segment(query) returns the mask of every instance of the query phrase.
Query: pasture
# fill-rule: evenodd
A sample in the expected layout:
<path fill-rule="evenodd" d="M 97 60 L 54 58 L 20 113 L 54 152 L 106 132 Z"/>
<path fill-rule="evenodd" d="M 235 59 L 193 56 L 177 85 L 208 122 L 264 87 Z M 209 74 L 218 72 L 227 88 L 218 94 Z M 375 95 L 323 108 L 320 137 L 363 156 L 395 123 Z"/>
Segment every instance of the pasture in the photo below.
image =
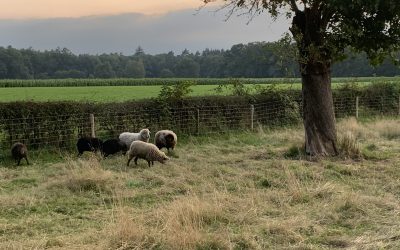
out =
<path fill-rule="evenodd" d="M 229 90 L 223 88 L 221 92 L 216 92 L 216 87 L 220 84 L 228 84 L 234 81 L 240 81 L 244 83 L 246 87 L 253 87 L 256 85 L 263 87 L 273 86 L 279 89 L 301 89 L 300 80 L 295 78 L 281 79 L 276 79 L 268 78 L 266 79 L 166 79 L 74 79 L 52 80 L 0 80 L 0 102 L 27 101 L 43 102 L 52 101 L 108 102 L 119 102 L 139 100 L 157 97 L 161 90 L 162 84 L 174 84 L 184 81 L 192 81 L 195 85 L 191 87 L 192 91 L 188 96 L 231 95 Z M 399 77 L 364 77 L 362 78 L 336 78 L 332 79 L 332 85 L 334 89 L 347 83 L 352 83 L 364 86 L 377 82 L 400 82 Z M 252 93 L 257 92 L 253 88 Z"/>
<path fill-rule="evenodd" d="M 308 249 L 350 248 L 359 249 L 400 249 L 400 181 L 400 121 L 396 119 L 371 120 L 367 122 L 359 122 L 350 118 L 339 122 L 338 131 L 343 156 L 308 162 L 299 150 L 304 141 L 303 127 L 296 127 L 271 130 L 260 128 L 254 133 L 242 132 L 211 136 L 188 137 L 180 141 L 171 161 L 164 165 L 157 163 L 149 169 L 145 161 L 140 161 L 138 166 L 125 167 L 126 157 L 119 155 L 104 160 L 87 152 L 80 160 L 74 155 L 61 153 L 57 158 L 41 155 L 32 159 L 33 165 L 14 167 L 10 161 L 0 168 L 0 249 L 7 249 L 177 249 L 281 249 L 285 248 Z"/>
<path fill-rule="evenodd" d="M 191 87 L 192 91 L 189 95 L 194 96 L 225 95 L 231 94 L 228 89 L 223 88 L 221 93 L 216 91 L 218 84 L 228 84 L 234 81 L 240 81 L 248 87 L 253 87 L 257 85 L 264 87 L 273 86 L 279 89 L 301 89 L 300 79 L 274 79 L 238 79 L 234 80 L 230 79 L 73 79 L 51 80 L 0 80 L 0 102 L 27 101 L 37 101 L 41 102 L 52 101 L 72 101 L 95 102 L 117 102 L 130 101 L 157 97 L 163 84 L 169 85 L 184 81 L 192 81 L 195 85 Z M 348 83 L 354 83 L 363 86 L 378 82 L 400 82 L 400 78 L 396 77 L 392 78 L 388 77 L 364 78 L 334 78 L 332 86 L 336 88 Z M 251 93 L 256 93 L 255 88 Z"/>
<path fill-rule="evenodd" d="M 0 98 L 1 102 L 24 101 L 70 101 L 93 102 L 119 102 L 145 99 L 157 97 L 161 89 L 161 86 L 88 86 L 83 87 L 44 87 L 2 88 L 0 92 Z M 191 96 L 210 95 L 214 95 L 218 94 L 214 90 L 217 86 L 209 85 L 192 86 L 193 93 L 192 91 Z"/>

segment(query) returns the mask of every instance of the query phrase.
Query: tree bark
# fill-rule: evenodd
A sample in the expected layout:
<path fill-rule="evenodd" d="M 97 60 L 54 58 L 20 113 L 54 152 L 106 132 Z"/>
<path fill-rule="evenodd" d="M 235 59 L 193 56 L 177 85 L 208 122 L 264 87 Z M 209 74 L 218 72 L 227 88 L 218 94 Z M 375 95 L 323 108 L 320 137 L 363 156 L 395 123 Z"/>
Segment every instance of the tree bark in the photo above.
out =
<path fill-rule="evenodd" d="M 311 65 L 307 65 L 308 70 L 302 74 L 302 86 L 303 108 L 303 119 L 305 131 L 305 150 L 308 155 L 315 156 L 322 156 L 337 155 L 338 153 L 336 143 L 336 133 L 334 109 L 331 87 L 331 78 L 329 69 L 329 65 Z M 322 66 L 323 70 L 321 71 L 315 71 L 315 69 L 321 69 Z"/>
<path fill-rule="evenodd" d="M 297 43 L 300 57 L 299 62 L 301 72 L 302 80 L 303 114 L 303 119 L 305 131 L 305 150 L 308 155 L 315 156 L 322 156 L 337 155 L 338 153 L 336 142 L 336 134 L 335 119 L 331 85 L 331 73 L 330 75 L 331 60 L 329 50 L 325 46 L 324 36 L 320 31 L 325 29 L 324 24 L 321 20 L 321 13 L 319 9 L 306 9 L 303 11 L 297 11 L 293 19 L 291 31 Z"/>

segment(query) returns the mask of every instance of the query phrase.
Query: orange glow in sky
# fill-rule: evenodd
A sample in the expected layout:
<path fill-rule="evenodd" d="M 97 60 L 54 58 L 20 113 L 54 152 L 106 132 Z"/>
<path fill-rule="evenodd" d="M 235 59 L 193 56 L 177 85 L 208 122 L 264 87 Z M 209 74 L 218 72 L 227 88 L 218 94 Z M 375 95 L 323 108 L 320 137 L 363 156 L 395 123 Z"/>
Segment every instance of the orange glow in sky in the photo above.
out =
<path fill-rule="evenodd" d="M 38 18 L 72 17 L 74 17 L 97 15 L 107 15 L 133 12 L 147 14 L 162 14 L 167 12 L 191 8 L 197 8 L 202 6 L 202 0 L 0 0 L 0 19 L 15 19 Z"/>

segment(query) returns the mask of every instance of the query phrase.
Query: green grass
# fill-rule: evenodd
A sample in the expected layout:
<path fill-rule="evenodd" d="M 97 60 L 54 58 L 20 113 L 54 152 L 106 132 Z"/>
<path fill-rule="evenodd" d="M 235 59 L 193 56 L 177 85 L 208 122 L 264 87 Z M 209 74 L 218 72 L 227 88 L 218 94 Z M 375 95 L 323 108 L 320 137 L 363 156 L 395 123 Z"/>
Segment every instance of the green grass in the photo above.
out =
<path fill-rule="evenodd" d="M 25 101 L 82 101 L 105 102 L 120 102 L 125 101 L 145 99 L 157 97 L 161 89 L 161 86 L 93 86 L 89 87 L 44 87 L 2 88 L 0 92 L 0 102 Z M 189 95 L 194 96 L 219 95 L 228 94 L 228 91 L 224 90 L 221 94 L 215 91 L 216 85 L 199 85 L 192 87 L 193 92 Z M 299 84 L 296 88 L 300 87 Z"/>
<path fill-rule="evenodd" d="M 1 102 L 22 101 L 58 101 L 62 100 L 69 101 L 83 101 L 106 102 L 118 102 L 151 98 L 153 97 L 157 97 L 161 89 L 161 86 L 94 86 L 90 87 L 35 87 L 13 88 L 5 88 L 1 89 Z M 216 86 L 202 85 L 193 87 L 194 90 L 193 95 L 209 95 L 216 94 L 212 91 Z"/>
<path fill-rule="evenodd" d="M 125 167 L 126 158 L 120 154 L 104 160 L 89 153 L 78 159 L 72 154 L 66 153 L 60 162 L 59 156 L 36 155 L 31 158 L 32 165 L 16 167 L 10 162 L 3 163 L 0 170 L 0 249 L 35 249 L 52 248 L 75 249 L 322 249 L 341 248 L 364 249 L 400 249 L 400 225 L 400 183 L 400 146 L 399 139 L 400 123 L 398 119 L 375 120 L 361 123 L 351 119 L 338 122 L 339 135 L 352 132 L 360 150 L 367 153 L 362 160 L 339 157 L 308 161 L 299 148 L 303 143 L 303 128 L 284 128 L 276 130 L 259 129 L 256 133 L 242 132 L 213 136 L 189 137 L 180 140 L 173 158 L 166 164 L 155 163 L 154 167 L 148 168 L 146 161 L 140 160 L 138 166 Z M 371 154 L 385 155 L 385 158 L 371 157 Z"/>
<path fill-rule="evenodd" d="M 27 101 L 76 101 L 99 102 L 119 102 L 145 99 L 157 97 L 161 89 L 161 86 L 92 86 L 88 87 L 30 87 L 0 88 L 0 102 Z M 189 96 L 227 95 L 231 93 L 226 89 L 222 89 L 222 92 L 217 92 L 216 89 L 217 85 L 197 85 L 191 87 L 192 91 Z M 299 84 L 282 84 L 274 86 L 280 89 L 294 89 L 301 90 L 301 85 Z M 334 88 L 339 86 L 343 83 L 334 83 Z M 271 86 L 266 84 L 262 85 L 259 86 Z M 253 85 L 247 84 L 248 87 Z"/>
<path fill-rule="evenodd" d="M 197 84 L 192 88 L 191 96 L 220 95 L 227 95 L 231 93 L 225 89 L 220 93 L 215 90 L 218 84 L 229 83 L 232 79 L 66 79 L 62 80 L 0 80 L 0 102 L 27 101 L 78 101 L 101 102 L 119 102 L 144 99 L 157 97 L 161 89 L 161 84 L 173 84 L 177 82 L 189 80 Z M 269 78 L 267 79 L 240 79 L 245 82 L 247 87 L 256 85 L 269 86 L 272 84 L 279 89 L 294 89 L 301 90 L 301 85 L 299 79 L 277 79 Z M 396 77 L 391 78 L 387 77 L 379 77 L 371 78 L 336 78 L 332 79 L 334 89 L 346 83 L 356 83 L 360 85 L 367 85 L 372 83 L 381 81 L 392 82 L 400 82 L 400 78 Z"/>

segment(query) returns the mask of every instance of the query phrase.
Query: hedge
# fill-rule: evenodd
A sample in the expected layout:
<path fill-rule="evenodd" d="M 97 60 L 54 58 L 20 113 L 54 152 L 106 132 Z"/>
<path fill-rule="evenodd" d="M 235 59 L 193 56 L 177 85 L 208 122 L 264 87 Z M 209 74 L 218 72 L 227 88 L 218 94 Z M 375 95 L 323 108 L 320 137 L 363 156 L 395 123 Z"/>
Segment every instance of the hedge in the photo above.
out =
<path fill-rule="evenodd" d="M 250 105 L 254 105 L 255 119 L 263 125 L 280 125 L 296 124 L 301 121 L 301 92 L 296 90 L 278 90 L 250 96 L 211 96 L 184 98 L 166 103 L 153 99 L 133 102 L 113 103 L 52 102 L 22 102 L 0 103 L 0 146 L 7 149 L 13 142 L 21 141 L 33 148 L 39 148 L 44 146 L 59 147 L 72 147 L 78 137 L 90 134 L 89 114 L 95 114 L 97 136 L 104 138 L 116 137 L 121 131 L 137 131 L 144 127 L 149 127 L 153 131 L 166 128 L 172 128 L 180 133 L 189 134 L 223 131 L 229 129 L 249 128 Z M 396 113 L 398 109 L 400 89 L 398 85 L 389 83 L 378 83 L 365 88 L 360 88 L 354 85 L 346 85 L 334 91 L 334 100 L 338 117 L 355 114 L 355 97 L 359 96 L 364 106 L 371 114 Z M 385 106 L 378 104 L 383 97 L 385 101 Z"/>

